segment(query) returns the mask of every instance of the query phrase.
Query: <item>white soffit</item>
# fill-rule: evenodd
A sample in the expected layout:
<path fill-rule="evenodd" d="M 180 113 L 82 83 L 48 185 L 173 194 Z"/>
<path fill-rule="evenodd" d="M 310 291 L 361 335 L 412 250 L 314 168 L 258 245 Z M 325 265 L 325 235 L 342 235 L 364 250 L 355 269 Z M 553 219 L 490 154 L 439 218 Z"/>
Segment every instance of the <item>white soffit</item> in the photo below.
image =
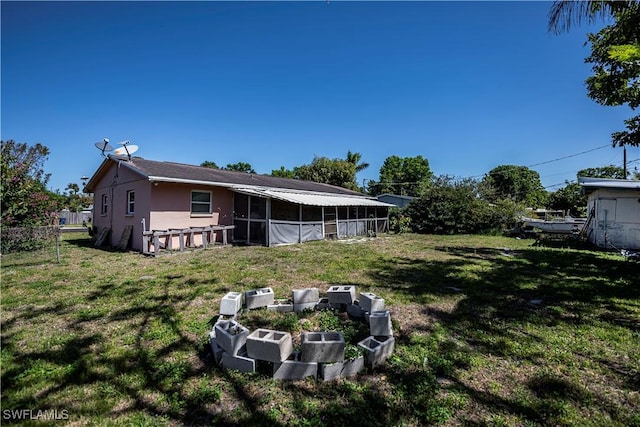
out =
<path fill-rule="evenodd" d="M 292 203 L 311 206 L 319 206 L 330 207 L 334 206 L 345 207 L 351 206 L 366 207 L 394 207 L 394 205 L 363 197 L 334 194 L 324 193 L 306 193 L 274 190 L 270 189 L 262 189 L 234 188 L 234 190 L 245 194 L 263 197 L 268 197 Z"/>

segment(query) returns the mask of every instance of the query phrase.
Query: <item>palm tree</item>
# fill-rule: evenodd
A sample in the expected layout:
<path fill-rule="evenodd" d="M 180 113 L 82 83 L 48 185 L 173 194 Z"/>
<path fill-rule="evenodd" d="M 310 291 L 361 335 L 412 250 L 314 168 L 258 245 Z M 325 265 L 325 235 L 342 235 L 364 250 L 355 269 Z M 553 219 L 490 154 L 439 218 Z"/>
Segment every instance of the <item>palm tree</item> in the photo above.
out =
<path fill-rule="evenodd" d="M 355 166 L 356 173 L 361 171 L 369 167 L 369 163 L 364 162 L 362 163 L 358 163 L 361 161 L 362 157 L 361 153 L 353 152 L 349 150 L 347 154 L 346 162 L 351 163 Z"/>
<path fill-rule="evenodd" d="M 548 25 L 549 31 L 557 34 L 564 32 L 569 31 L 573 23 L 579 25 L 585 21 L 591 24 L 595 22 L 599 19 L 605 19 L 617 12 L 628 8 L 639 0 L 584 0 L 577 1 L 571 0 L 556 0 L 553 4 L 549 13 L 549 21 Z"/>

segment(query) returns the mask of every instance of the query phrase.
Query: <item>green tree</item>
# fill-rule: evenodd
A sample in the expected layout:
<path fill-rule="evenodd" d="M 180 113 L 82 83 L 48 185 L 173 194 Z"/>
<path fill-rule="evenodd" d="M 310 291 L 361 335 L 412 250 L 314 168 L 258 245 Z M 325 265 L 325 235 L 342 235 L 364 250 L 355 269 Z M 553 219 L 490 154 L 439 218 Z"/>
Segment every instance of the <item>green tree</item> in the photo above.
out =
<path fill-rule="evenodd" d="M 557 34 L 569 31 L 574 24 L 579 25 L 586 21 L 587 23 L 592 24 L 599 20 L 604 20 L 627 8 L 631 7 L 637 0 L 632 1 L 624 0 L 590 0 L 572 1 L 560 0 L 553 2 L 549 15 L 549 31 Z"/>
<path fill-rule="evenodd" d="M 271 176 L 284 178 L 295 179 L 296 177 L 295 173 L 293 170 L 287 169 L 283 166 L 281 166 L 280 169 L 276 170 L 272 170 L 271 175 Z"/>
<path fill-rule="evenodd" d="M 433 180 L 432 184 L 426 188 L 419 198 L 412 201 L 405 209 L 405 213 L 410 219 L 410 225 L 414 232 L 422 233 L 445 234 L 483 233 L 500 227 L 499 216 L 489 202 L 479 197 L 479 184 L 476 180 L 470 179 L 456 180 L 448 176 L 442 176 Z"/>
<path fill-rule="evenodd" d="M 548 208 L 556 210 L 561 210 L 575 217 L 582 217 L 586 215 L 587 196 L 583 194 L 579 185 L 576 181 L 572 183 L 567 182 L 565 186 L 550 194 Z"/>
<path fill-rule="evenodd" d="M 255 174 L 256 172 L 255 171 L 249 163 L 243 162 L 240 162 L 232 164 L 228 164 L 225 169 L 228 170 L 242 172 Z"/>
<path fill-rule="evenodd" d="M 66 193 L 63 199 L 64 206 L 70 210 L 70 211 L 77 212 L 81 211 L 84 208 L 89 206 L 92 202 L 92 198 L 87 195 L 80 192 L 80 186 L 76 183 L 69 183 L 65 189 Z"/>
<path fill-rule="evenodd" d="M 362 171 L 370 166 L 369 163 L 363 162 L 361 162 L 362 157 L 361 153 L 353 152 L 349 150 L 347 153 L 346 161 L 350 163 L 354 164 L 356 172 L 357 173 Z"/>
<path fill-rule="evenodd" d="M 501 165 L 491 170 L 482 180 L 482 187 L 484 195 L 489 201 L 494 202 L 503 199 L 510 199 L 516 202 L 523 203 L 530 207 L 540 207 L 545 206 L 547 199 L 547 193 L 542 186 L 538 172 L 532 170 L 524 166 L 508 165 Z"/>
<path fill-rule="evenodd" d="M 218 165 L 215 162 L 211 161 L 205 161 L 200 164 L 201 167 L 205 167 L 215 169 L 219 169 Z"/>
<path fill-rule="evenodd" d="M 579 23 L 585 20 L 592 22 L 599 18 L 610 18 L 613 22 L 596 33 L 589 33 L 587 37 L 591 47 L 591 54 L 584 61 L 592 65 L 593 75 L 586 79 L 587 92 L 589 97 L 599 104 L 607 106 L 617 106 L 626 105 L 635 111 L 640 104 L 640 2 L 636 1 L 555 1 L 550 12 L 549 29 L 555 33 L 568 30 L 574 21 Z M 640 115 L 636 115 L 624 121 L 626 130 L 612 133 L 612 142 L 614 146 L 631 145 L 636 146 L 640 145 Z"/>
<path fill-rule="evenodd" d="M 629 176 L 625 176 L 624 168 L 618 166 L 612 165 L 602 166 L 604 167 L 589 168 L 583 169 L 577 172 L 577 178 L 584 177 L 604 178 L 615 179 L 625 179 Z"/>
<path fill-rule="evenodd" d="M 428 160 L 419 155 L 415 157 L 400 157 L 395 155 L 386 158 L 380 169 L 380 182 L 371 181 L 369 184 L 369 190 L 370 194 L 375 195 L 390 193 L 415 197 L 419 195 L 424 188 L 428 185 L 433 175 Z"/>
<path fill-rule="evenodd" d="M 46 174 L 43 168 L 49 154 L 49 149 L 39 143 L 33 146 L 9 140 L 0 142 L 1 148 L 1 179 L 0 188 L 2 225 L 6 227 L 31 227 L 51 224 L 59 207 L 56 201 L 45 188 L 51 174 Z"/>
<path fill-rule="evenodd" d="M 356 167 L 353 163 L 338 159 L 330 159 L 326 157 L 315 157 L 311 164 L 295 167 L 293 171 L 296 179 L 311 181 L 329 184 L 353 190 L 358 190 L 358 186 L 356 182 Z"/>

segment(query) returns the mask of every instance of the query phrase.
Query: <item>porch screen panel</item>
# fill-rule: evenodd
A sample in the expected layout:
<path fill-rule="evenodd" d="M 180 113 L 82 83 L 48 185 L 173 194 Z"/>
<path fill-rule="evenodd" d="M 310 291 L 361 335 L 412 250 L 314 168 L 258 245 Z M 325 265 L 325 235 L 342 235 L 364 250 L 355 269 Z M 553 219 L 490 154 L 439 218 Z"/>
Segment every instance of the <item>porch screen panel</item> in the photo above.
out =
<path fill-rule="evenodd" d="M 271 204 L 271 218 L 275 220 L 292 221 L 300 221 L 299 214 L 300 212 L 299 205 L 282 201 L 276 199 L 272 199 Z"/>
<path fill-rule="evenodd" d="M 304 242 L 315 240 L 322 240 L 323 238 L 322 228 L 322 224 L 316 223 L 302 223 L 301 228 L 301 241 Z"/>
<path fill-rule="evenodd" d="M 270 227 L 270 232 L 269 237 L 270 241 L 270 245 L 288 244 L 297 243 L 299 242 L 300 226 L 299 224 L 285 223 L 280 222 L 272 221 Z"/>
<path fill-rule="evenodd" d="M 339 221 L 338 224 L 338 228 L 340 237 L 343 237 L 348 236 L 348 223 L 345 221 Z"/>
<path fill-rule="evenodd" d="M 357 234 L 357 225 L 356 221 L 350 221 L 346 224 L 348 224 L 347 229 L 347 233 L 346 235 L 350 237 L 358 235 Z"/>

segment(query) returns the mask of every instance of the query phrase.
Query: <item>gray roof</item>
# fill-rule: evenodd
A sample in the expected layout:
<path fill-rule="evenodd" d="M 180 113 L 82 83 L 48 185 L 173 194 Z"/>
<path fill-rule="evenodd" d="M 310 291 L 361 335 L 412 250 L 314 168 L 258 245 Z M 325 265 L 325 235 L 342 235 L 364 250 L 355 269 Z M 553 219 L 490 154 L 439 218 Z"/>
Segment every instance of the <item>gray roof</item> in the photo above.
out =
<path fill-rule="evenodd" d="M 626 190 L 640 190 L 640 181 L 636 180 L 607 179 L 602 178 L 581 177 L 579 180 L 579 185 L 585 190 L 594 190 L 598 188 L 604 188 Z"/>
<path fill-rule="evenodd" d="M 125 158 L 110 155 L 87 184 L 87 189 L 91 191 L 100 173 L 110 161 L 116 162 L 121 161 L 121 166 L 126 167 L 141 175 L 146 177 L 151 181 L 187 183 L 219 186 L 232 188 L 245 186 L 283 189 L 367 197 L 365 194 L 340 187 L 322 183 L 277 177 L 218 169 L 178 163 L 148 160 L 138 157 L 132 157 L 130 161 Z"/>

